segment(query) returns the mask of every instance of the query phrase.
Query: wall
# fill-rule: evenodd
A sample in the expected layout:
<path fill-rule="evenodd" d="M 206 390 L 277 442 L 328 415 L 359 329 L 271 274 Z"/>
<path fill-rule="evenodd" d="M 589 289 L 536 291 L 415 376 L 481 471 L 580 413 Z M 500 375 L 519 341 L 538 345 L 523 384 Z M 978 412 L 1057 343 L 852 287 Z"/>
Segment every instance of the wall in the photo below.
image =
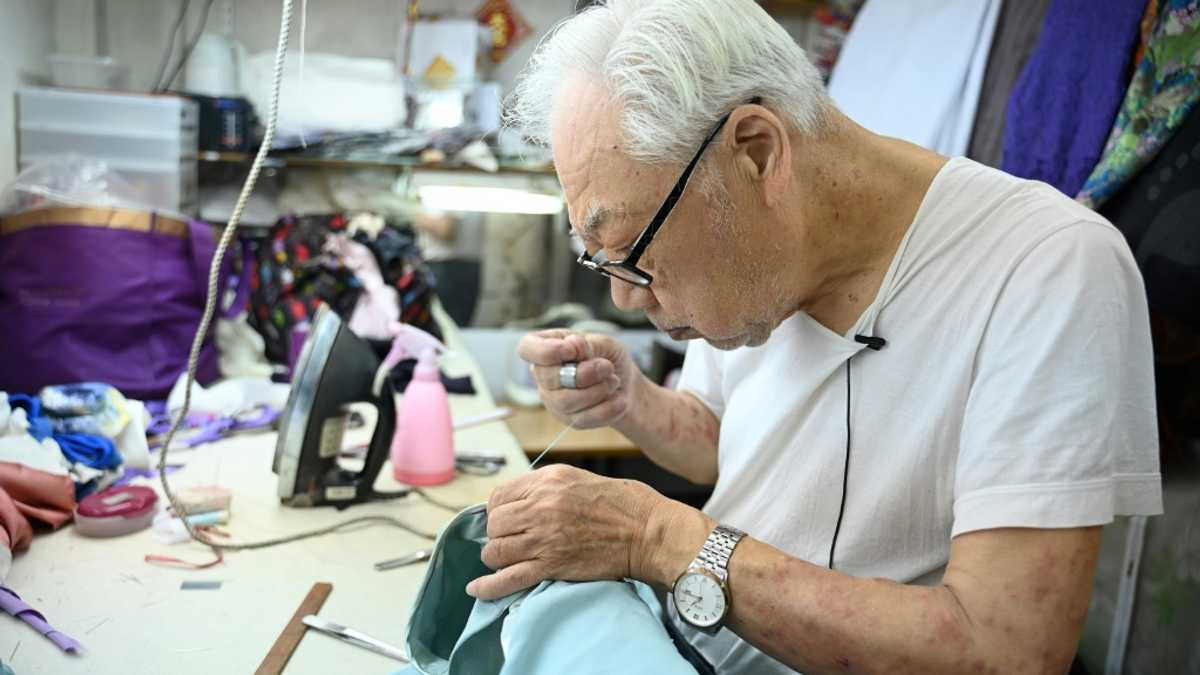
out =
<path fill-rule="evenodd" d="M 45 58 L 51 52 L 53 19 L 51 4 L 42 0 L 0 0 L 0 86 L 0 170 L 0 186 L 9 183 L 16 174 L 15 91 L 19 85 L 44 81 L 48 76 L 48 63 Z"/>
<path fill-rule="evenodd" d="M 406 2 L 402 0 L 307 0 L 306 49 L 356 57 L 394 59 Z M 106 0 L 111 56 L 131 66 L 131 83 L 134 88 L 148 89 L 157 71 L 180 6 L 177 0 Z M 252 53 L 275 49 L 282 0 L 215 0 L 206 23 L 209 30 L 220 32 L 229 24 L 237 40 Z M 493 77 L 508 88 L 536 45 L 538 37 L 573 10 L 574 0 L 513 0 L 513 4 L 534 29 L 534 34 L 494 70 Z M 64 53 L 95 54 L 94 13 L 91 0 L 55 0 L 55 43 Z M 421 0 L 422 13 L 470 16 L 483 4 L 483 0 Z M 199 23 L 206 0 L 191 0 L 186 25 L 189 36 Z M 299 46 L 301 0 L 296 0 L 290 45 L 293 55 Z"/>

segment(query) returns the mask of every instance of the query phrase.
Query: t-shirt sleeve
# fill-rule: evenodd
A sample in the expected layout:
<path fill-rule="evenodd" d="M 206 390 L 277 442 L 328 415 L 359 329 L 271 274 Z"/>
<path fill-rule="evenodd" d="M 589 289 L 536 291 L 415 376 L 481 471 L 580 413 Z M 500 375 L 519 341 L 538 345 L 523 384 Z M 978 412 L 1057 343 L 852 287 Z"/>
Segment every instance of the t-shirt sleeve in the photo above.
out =
<path fill-rule="evenodd" d="M 956 471 L 953 535 L 1000 527 L 1066 528 L 1107 524 L 1117 515 L 1152 515 L 1162 512 L 1152 352 L 1147 305 L 1140 273 L 1121 234 L 1109 225 L 1081 221 L 1057 231 L 1032 247 L 1014 268 L 998 296 L 980 344 L 967 404 Z"/>
<path fill-rule="evenodd" d="M 725 402 L 722 387 L 722 366 L 720 353 L 702 340 L 692 340 L 687 347 L 683 368 L 676 390 L 690 393 L 703 403 L 720 420 L 723 416 Z"/>

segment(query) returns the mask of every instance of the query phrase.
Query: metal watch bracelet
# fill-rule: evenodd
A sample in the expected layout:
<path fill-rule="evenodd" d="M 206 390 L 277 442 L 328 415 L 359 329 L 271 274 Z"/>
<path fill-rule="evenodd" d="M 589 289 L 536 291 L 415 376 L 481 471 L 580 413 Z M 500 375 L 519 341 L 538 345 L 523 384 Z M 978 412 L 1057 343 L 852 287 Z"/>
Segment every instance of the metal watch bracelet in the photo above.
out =
<path fill-rule="evenodd" d="M 746 535 L 741 530 L 724 525 L 717 525 L 709 535 L 695 561 L 700 565 L 716 574 L 723 582 L 727 580 L 728 574 L 728 564 L 734 550 L 740 541 Z"/>

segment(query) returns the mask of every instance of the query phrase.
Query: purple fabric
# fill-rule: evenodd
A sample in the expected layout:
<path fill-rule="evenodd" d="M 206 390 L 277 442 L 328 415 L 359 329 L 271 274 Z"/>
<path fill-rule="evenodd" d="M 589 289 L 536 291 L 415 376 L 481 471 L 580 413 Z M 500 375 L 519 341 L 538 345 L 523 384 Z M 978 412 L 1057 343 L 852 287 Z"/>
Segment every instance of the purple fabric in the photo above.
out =
<path fill-rule="evenodd" d="M 1073 197 L 1080 189 L 1099 160 L 1131 76 L 1130 64 L 1147 0 L 1054 0 L 1047 12 L 1040 38 L 1010 96 L 1005 118 L 1002 169 L 1016 176 L 1044 181 Z"/>
<path fill-rule="evenodd" d="M 164 398 L 185 366 L 189 349 L 203 309 L 208 267 L 216 247 L 210 226 L 193 221 L 186 236 L 64 223 L 29 227 L 0 237 L 0 391 L 39 391 L 43 386 L 84 381 L 106 382 L 133 398 Z M 199 359 L 198 381 L 208 383 L 218 376 L 216 348 L 211 336 Z"/>
<path fill-rule="evenodd" d="M 34 609 L 26 603 L 12 590 L 0 585 L 0 609 L 18 619 L 23 621 L 48 638 L 63 651 L 70 653 L 77 653 L 83 651 L 83 645 L 73 638 L 53 628 L 41 613 Z"/>

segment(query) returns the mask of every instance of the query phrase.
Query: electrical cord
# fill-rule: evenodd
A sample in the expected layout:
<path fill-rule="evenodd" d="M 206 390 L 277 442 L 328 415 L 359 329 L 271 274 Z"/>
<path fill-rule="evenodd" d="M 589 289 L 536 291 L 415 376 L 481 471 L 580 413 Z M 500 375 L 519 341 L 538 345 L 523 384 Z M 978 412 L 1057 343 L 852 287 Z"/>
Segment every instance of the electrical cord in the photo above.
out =
<path fill-rule="evenodd" d="M 166 464 L 171 445 L 190 409 L 192 393 L 200 352 L 215 312 L 220 269 L 250 196 L 254 188 L 275 136 L 279 100 L 294 0 L 283 0 L 280 30 L 274 64 L 270 107 L 264 137 L 225 229 L 220 238 L 210 266 L 205 307 L 201 320 L 193 339 L 189 355 L 183 405 L 173 421 L 160 451 L 157 468 L 164 494 L 174 511 L 179 514 L 186 513 L 171 487 L 167 477 Z M 392 516 L 371 515 L 354 518 L 326 527 L 260 541 L 239 543 L 214 541 L 185 518 L 180 519 L 192 539 L 211 548 L 216 552 L 259 549 L 329 534 L 358 524 L 369 523 L 386 523 L 426 539 L 435 540 L 435 535 L 421 531 Z"/>
<path fill-rule="evenodd" d="M 161 93 L 167 90 L 178 76 L 180 72 L 187 62 L 203 33 L 206 26 L 209 14 L 215 0 L 207 0 L 203 9 L 201 18 L 193 36 L 183 51 L 179 61 L 165 82 L 161 83 L 157 93 Z"/>
<path fill-rule="evenodd" d="M 181 0 L 180 5 L 180 10 L 169 36 L 169 41 L 158 70 L 151 87 L 151 91 L 158 92 L 162 84 L 162 79 L 173 54 L 176 40 L 189 9 L 191 0 Z"/>

